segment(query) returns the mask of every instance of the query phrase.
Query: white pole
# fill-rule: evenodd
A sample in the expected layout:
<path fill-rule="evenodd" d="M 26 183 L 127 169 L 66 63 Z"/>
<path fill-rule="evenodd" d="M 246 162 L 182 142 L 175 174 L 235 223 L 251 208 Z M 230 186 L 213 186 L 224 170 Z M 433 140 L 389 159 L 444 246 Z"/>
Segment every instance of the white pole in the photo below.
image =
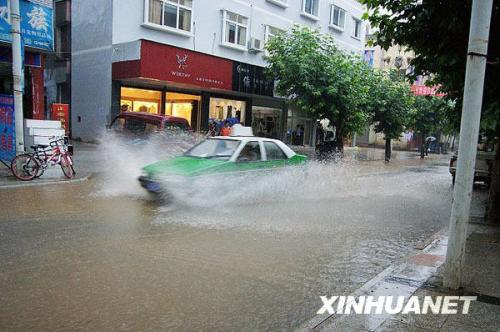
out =
<path fill-rule="evenodd" d="M 12 27 L 12 47 L 13 69 L 13 81 L 15 117 L 16 150 L 18 155 L 25 151 L 24 142 L 24 125 L 23 102 L 24 79 L 23 77 L 22 48 L 21 44 L 20 11 L 19 0 L 10 0 L 10 15 Z"/>
<path fill-rule="evenodd" d="M 444 286 L 453 289 L 457 289 L 462 286 L 465 249 L 469 218 L 479 131 L 487 53 L 493 0 L 474 0 L 472 6 L 471 22 L 469 40 L 461 122 L 460 135 L 460 140 L 451 214 L 449 228 L 449 240 L 448 244 L 444 278 Z"/>

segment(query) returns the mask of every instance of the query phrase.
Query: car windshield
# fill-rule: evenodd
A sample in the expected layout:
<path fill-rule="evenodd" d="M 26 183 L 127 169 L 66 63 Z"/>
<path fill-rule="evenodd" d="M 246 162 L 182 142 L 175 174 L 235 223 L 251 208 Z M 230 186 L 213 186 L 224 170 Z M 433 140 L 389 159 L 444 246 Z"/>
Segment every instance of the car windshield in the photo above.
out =
<path fill-rule="evenodd" d="M 127 118 L 118 118 L 114 120 L 111 127 L 114 131 L 118 132 L 122 132 L 131 133 L 138 135 L 147 135 L 151 133 L 157 132 L 160 128 L 160 121 L 147 121 L 143 119 L 137 118 L 129 117 Z"/>
<path fill-rule="evenodd" d="M 189 150 L 184 154 L 185 156 L 210 159 L 229 160 L 236 150 L 240 143 L 241 142 L 237 140 L 221 139 L 208 139 L 196 145 Z"/>

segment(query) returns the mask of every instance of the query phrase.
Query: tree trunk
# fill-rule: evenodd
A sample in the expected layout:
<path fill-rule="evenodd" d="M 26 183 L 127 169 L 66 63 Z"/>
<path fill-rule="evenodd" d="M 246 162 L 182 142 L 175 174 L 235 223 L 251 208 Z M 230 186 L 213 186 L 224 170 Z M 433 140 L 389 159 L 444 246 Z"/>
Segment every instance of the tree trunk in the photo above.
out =
<path fill-rule="evenodd" d="M 344 126 L 342 121 L 338 121 L 337 123 L 336 130 L 336 138 L 337 148 L 342 154 L 344 151 Z"/>
<path fill-rule="evenodd" d="M 425 155 L 426 145 L 425 138 L 425 134 L 423 131 L 421 134 L 421 146 L 420 153 L 421 151 L 420 158 L 423 159 L 424 159 Z"/>
<path fill-rule="evenodd" d="M 344 139 L 343 134 L 341 131 L 337 137 L 337 147 L 339 151 L 339 152 L 343 153 L 344 151 Z"/>
<path fill-rule="evenodd" d="M 385 141 L 385 161 L 388 162 L 390 161 L 392 152 L 391 147 L 391 140 L 390 138 L 386 138 Z"/>
<path fill-rule="evenodd" d="M 485 218 L 490 223 L 500 224 L 500 143 L 497 141 L 495 145 L 496 149 L 496 154 L 495 159 L 493 162 L 492 171 L 490 180 L 489 197 L 488 206 Z M 500 125 L 497 125 L 496 132 L 496 136 L 499 137 L 500 131 Z"/>

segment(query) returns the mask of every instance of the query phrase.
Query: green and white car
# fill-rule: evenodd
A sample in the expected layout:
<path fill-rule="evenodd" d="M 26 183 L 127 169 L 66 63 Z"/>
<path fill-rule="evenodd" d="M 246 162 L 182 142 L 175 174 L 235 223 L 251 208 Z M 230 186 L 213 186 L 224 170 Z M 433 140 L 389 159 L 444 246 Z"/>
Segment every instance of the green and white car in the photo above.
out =
<path fill-rule="evenodd" d="M 306 156 L 297 154 L 280 140 L 250 136 L 224 136 L 209 138 L 194 146 L 179 157 L 161 161 L 143 167 L 143 174 L 139 178 L 141 185 L 150 192 L 159 193 L 168 190 L 169 180 L 175 181 L 204 176 L 236 174 L 243 172 L 272 170 L 304 163 L 308 160 Z"/>

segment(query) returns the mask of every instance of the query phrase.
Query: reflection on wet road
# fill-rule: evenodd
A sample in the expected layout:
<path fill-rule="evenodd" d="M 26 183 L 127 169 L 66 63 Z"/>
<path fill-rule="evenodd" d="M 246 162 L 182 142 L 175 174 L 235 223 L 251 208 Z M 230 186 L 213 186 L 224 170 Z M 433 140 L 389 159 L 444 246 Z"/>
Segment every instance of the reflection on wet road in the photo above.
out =
<path fill-rule="evenodd" d="M 284 174 L 254 184 L 257 189 L 248 189 L 244 180 L 221 189 L 212 183 L 208 191 L 175 205 L 161 205 L 150 200 L 137 186 L 108 194 L 101 184 L 111 185 L 99 177 L 81 184 L 0 191 L 0 330 L 62 330 L 77 329 L 100 330 L 265 330 L 290 329 L 314 316 L 320 305 L 319 295 L 347 295 L 396 260 L 411 252 L 417 243 L 426 239 L 447 224 L 451 200 L 451 182 L 445 164 L 430 166 L 428 162 L 413 161 L 387 166 L 376 163 L 364 163 L 341 166 L 315 166 L 304 175 Z"/>

